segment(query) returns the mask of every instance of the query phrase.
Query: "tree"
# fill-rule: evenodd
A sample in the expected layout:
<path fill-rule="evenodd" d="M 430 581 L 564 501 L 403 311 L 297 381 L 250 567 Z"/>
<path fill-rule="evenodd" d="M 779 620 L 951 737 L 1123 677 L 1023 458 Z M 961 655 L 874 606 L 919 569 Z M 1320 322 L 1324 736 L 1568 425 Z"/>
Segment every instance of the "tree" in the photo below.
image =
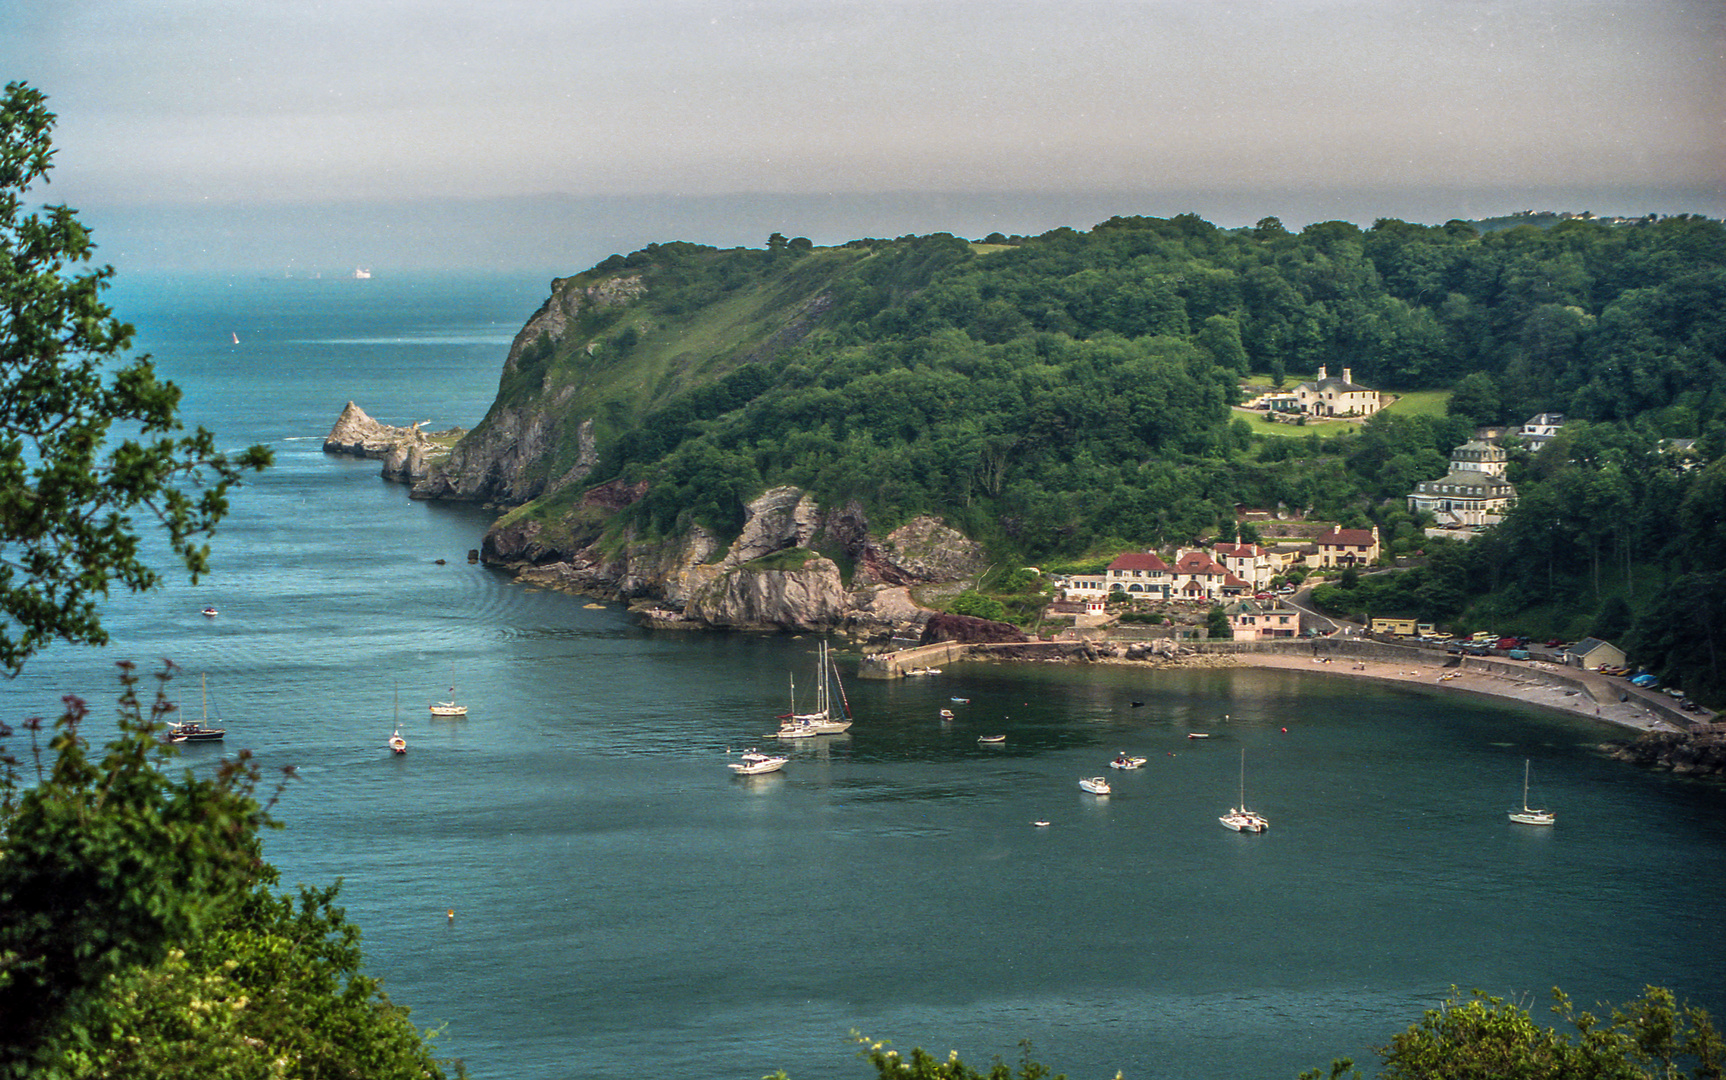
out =
<path fill-rule="evenodd" d="M 175 749 L 161 739 L 163 721 L 174 708 L 165 694 L 171 670 L 162 672 L 154 701 L 146 714 L 130 665 L 122 665 L 118 734 L 99 759 L 91 755 L 81 734 L 86 704 L 71 696 L 43 761 L 39 719 L 26 722 L 36 766 L 28 776 L 16 754 L 0 755 L 0 1052 L 0 1078 L 59 1077 L 359 1076 L 402 1079 L 443 1076 L 425 1038 L 360 970 L 358 931 L 333 905 L 336 889 L 302 890 L 299 905 L 270 893 L 278 875 L 261 857 L 260 830 L 270 826 L 273 797 L 260 801 L 260 770 L 244 752 L 206 778 L 169 771 Z"/>
<path fill-rule="evenodd" d="M 1207 635 L 1210 640 L 1228 640 L 1233 638 L 1232 626 L 1228 615 L 1223 606 L 1214 604 L 1209 610 L 1207 616 Z"/>
<path fill-rule="evenodd" d="M 1649 986 L 1642 997 L 1612 1011 L 1605 1023 L 1586 1012 L 1577 1012 L 1568 997 L 1555 989 L 1553 1012 L 1577 1032 L 1575 1038 L 1539 1024 L 1522 1007 L 1476 991 L 1466 1003 L 1448 999 L 1380 1050 L 1386 1066 L 1382 1076 L 1389 1080 L 1427 1080 L 1436 1076 L 1464 1080 L 1512 1077 L 1559 1080 L 1571 1077 L 1604 1077 L 1640 1080 L 1681 1077 L 1683 1060 L 1695 1063 L 1690 1078 L 1719 1078 L 1726 1063 L 1726 1045 L 1703 1009 L 1677 1006 L 1670 991 Z"/>
<path fill-rule="evenodd" d="M 195 582 L 208 565 L 207 538 L 228 510 L 227 493 L 244 471 L 262 469 L 271 461 L 268 449 L 255 446 L 231 458 L 216 452 L 213 434 L 202 428 L 187 436 L 177 418 L 180 390 L 157 376 L 148 356 L 121 363 L 135 331 L 99 299 L 115 273 L 111 266 L 66 272 L 89 263 L 95 245 L 74 212 L 64 205 L 44 207 L 42 214 L 21 212 L 24 196 L 37 181 L 46 182 L 54 151 L 50 136 L 55 119 L 42 94 L 23 83 L 10 83 L 0 104 L 0 667 L 15 676 L 25 661 L 54 639 L 100 645 L 107 640 L 95 606 L 114 584 L 136 593 L 159 585 L 160 575 L 140 557 L 140 537 L 132 515 L 152 517 Z M 134 436 L 110 438 L 115 425 Z"/>
<path fill-rule="evenodd" d="M 1486 372 L 1474 372 L 1459 380 L 1446 407 L 1448 415 L 1463 418 L 1473 425 L 1480 425 L 1494 423 L 1501 419 L 1502 407 L 1496 381 Z"/>

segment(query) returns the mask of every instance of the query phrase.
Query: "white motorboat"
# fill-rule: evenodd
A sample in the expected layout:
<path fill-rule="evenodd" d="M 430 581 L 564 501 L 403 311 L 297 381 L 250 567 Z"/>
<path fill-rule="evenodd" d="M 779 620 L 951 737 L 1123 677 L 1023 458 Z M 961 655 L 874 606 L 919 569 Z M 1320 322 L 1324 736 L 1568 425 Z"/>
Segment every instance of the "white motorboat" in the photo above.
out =
<path fill-rule="evenodd" d="M 797 739 L 817 735 L 844 733 L 852 726 L 847 699 L 836 668 L 832 663 L 828 643 L 824 640 L 819 644 L 816 700 L 813 712 L 797 713 L 794 676 L 790 678 L 791 696 L 791 712 L 780 717 L 781 729 L 768 737 Z M 840 704 L 845 715 L 840 717 L 834 715 L 829 685 L 838 687 Z"/>
<path fill-rule="evenodd" d="M 1252 833 L 1264 833 L 1268 828 L 1269 820 L 1257 813 L 1246 808 L 1244 796 L 1244 748 L 1241 754 L 1240 806 L 1231 808 L 1228 813 L 1219 817 L 1219 821 L 1227 828 L 1237 832 Z"/>
<path fill-rule="evenodd" d="M 1525 776 L 1522 809 L 1508 812 L 1509 819 L 1514 822 L 1539 826 L 1551 826 L 1555 824 L 1555 813 L 1545 809 L 1533 809 L 1528 806 L 1529 762 L 1525 758 Z"/>
<path fill-rule="evenodd" d="M 943 720 L 951 720 L 955 718 L 953 710 L 944 708 L 939 710 L 939 717 Z"/>
<path fill-rule="evenodd" d="M 1000 744 L 1006 742 L 1006 737 L 1003 733 L 993 735 L 983 735 L 978 737 L 978 742 L 982 744 Z"/>
<path fill-rule="evenodd" d="M 1147 763 L 1148 758 L 1141 756 L 1128 756 L 1122 751 L 1110 763 L 1110 767 L 1120 770 L 1133 770 L 1141 768 Z"/>
<path fill-rule="evenodd" d="M 908 669 L 905 673 L 906 676 L 931 676 L 938 675 L 942 673 L 941 669 L 928 667 Z"/>
<path fill-rule="evenodd" d="M 786 757 L 766 754 L 753 749 L 740 755 L 740 760 L 727 765 L 736 775 L 759 775 L 779 771 L 789 761 Z"/>
<path fill-rule="evenodd" d="M 1112 789 L 1104 775 L 1079 779 L 1079 786 L 1084 790 L 1093 794 L 1106 795 L 1111 793 Z"/>

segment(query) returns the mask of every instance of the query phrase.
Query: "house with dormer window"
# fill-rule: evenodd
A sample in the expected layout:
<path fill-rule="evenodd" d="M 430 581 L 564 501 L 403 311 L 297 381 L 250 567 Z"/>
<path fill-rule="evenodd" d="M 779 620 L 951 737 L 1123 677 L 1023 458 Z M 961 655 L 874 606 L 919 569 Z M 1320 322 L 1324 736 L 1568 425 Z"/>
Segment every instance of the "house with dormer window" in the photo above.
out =
<path fill-rule="evenodd" d="M 1215 601 L 1247 594 L 1253 591 L 1253 585 L 1232 573 L 1203 549 L 1191 549 L 1180 552 L 1171 570 L 1175 599 L 1195 601 Z"/>
<path fill-rule="evenodd" d="M 1280 563 L 1268 548 L 1256 544 L 1242 543 L 1217 543 L 1212 545 L 1212 556 L 1231 573 L 1249 584 L 1256 590 L 1266 589 L 1278 571 Z"/>

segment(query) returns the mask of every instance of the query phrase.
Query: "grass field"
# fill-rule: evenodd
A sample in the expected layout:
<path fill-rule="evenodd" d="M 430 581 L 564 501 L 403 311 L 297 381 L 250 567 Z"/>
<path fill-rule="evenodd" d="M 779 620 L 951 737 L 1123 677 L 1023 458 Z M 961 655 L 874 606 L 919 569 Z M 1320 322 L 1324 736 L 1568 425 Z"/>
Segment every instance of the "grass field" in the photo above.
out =
<path fill-rule="evenodd" d="M 1357 419 L 1323 420 L 1310 420 L 1304 425 L 1270 422 L 1261 414 L 1236 411 L 1232 416 L 1247 421 L 1254 434 L 1281 437 L 1332 437 L 1358 430 L 1361 421 Z M 1445 390 L 1427 390 L 1395 394 L 1395 400 L 1384 406 L 1384 410 L 1403 416 L 1444 416 L 1452 392 Z M 1254 374 L 1247 379 L 1242 387 L 1248 399 L 1270 389 L 1270 376 Z"/>

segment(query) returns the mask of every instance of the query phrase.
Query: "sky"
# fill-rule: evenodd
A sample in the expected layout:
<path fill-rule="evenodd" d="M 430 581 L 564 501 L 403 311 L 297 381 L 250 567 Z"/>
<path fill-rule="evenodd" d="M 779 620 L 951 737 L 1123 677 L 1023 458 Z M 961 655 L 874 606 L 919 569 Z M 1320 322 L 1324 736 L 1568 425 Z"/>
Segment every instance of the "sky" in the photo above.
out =
<path fill-rule="evenodd" d="M 1465 0 L 535 0 L 5 0 L 0 3 L 0 75 L 43 90 L 57 115 L 55 173 L 32 201 L 72 204 L 95 230 L 104 258 L 124 267 L 304 270 L 367 267 L 581 270 L 609 254 L 670 240 L 760 247 L 771 230 L 824 243 L 918 232 L 1035 234 L 1061 225 L 1084 229 L 1115 214 L 1196 214 L 1228 228 L 1276 215 L 1292 228 L 1334 218 L 1369 225 L 1381 216 L 1433 223 L 1535 209 L 1726 216 L 1726 3 Z"/>

